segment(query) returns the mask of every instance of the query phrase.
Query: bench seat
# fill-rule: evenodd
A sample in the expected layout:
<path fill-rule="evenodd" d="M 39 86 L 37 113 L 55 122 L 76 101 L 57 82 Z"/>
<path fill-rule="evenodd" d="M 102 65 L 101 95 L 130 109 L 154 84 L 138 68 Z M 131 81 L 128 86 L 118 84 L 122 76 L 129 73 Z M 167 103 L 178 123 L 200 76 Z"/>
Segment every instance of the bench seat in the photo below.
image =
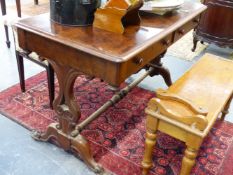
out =
<path fill-rule="evenodd" d="M 195 163 L 195 159 L 200 146 L 204 138 L 209 132 L 217 118 L 221 115 L 223 120 L 227 112 L 233 95 L 233 61 L 222 58 L 209 54 L 205 54 L 199 61 L 170 87 L 166 90 L 160 89 L 156 91 L 156 97 L 151 99 L 145 111 L 147 115 L 147 122 L 146 120 L 147 129 L 144 158 L 142 163 L 143 169 L 143 175 L 148 174 L 149 170 L 152 165 L 152 150 L 156 142 L 156 131 L 159 130 L 186 143 L 187 148 L 186 148 L 184 157 L 182 161 L 182 167 L 180 173 L 182 175 L 186 175 L 190 174 L 191 170 Z"/>

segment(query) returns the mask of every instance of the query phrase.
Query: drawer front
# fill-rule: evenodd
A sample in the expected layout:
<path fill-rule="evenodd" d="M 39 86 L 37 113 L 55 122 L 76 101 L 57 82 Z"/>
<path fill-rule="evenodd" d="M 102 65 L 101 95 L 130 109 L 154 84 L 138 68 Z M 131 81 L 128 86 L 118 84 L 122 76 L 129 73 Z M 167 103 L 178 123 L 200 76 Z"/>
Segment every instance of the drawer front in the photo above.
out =
<path fill-rule="evenodd" d="M 120 78 L 121 80 L 119 81 L 123 81 L 127 78 L 134 73 L 135 73 L 141 69 L 147 64 L 153 60 L 165 51 L 172 43 L 172 33 L 166 37 L 157 42 L 146 49 L 133 58 L 128 60 L 125 62 L 121 63 L 120 67 L 119 68 Z"/>
<path fill-rule="evenodd" d="M 198 25 L 199 17 L 199 16 L 190 21 L 185 24 L 175 31 L 174 42 L 181 38 L 182 37 L 192 29 L 196 27 Z"/>

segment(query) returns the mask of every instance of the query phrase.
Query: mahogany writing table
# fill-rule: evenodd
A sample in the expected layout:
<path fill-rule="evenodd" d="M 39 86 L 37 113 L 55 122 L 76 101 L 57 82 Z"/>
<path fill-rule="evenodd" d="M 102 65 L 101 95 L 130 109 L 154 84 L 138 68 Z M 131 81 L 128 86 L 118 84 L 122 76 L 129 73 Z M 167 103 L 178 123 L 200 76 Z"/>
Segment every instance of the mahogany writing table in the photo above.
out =
<path fill-rule="evenodd" d="M 57 75 L 60 89 L 59 94 L 53 103 L 54 109 L 58 115 L 58 123 L 54 123 L 49 126 L 46 133 L 35 133 L 33 137 L 39 140 L 46 141 L 53 137 L 56 139 L 60 146 L 67 150 L 76 150 L 89 167 L 96 172 L 100 172 L 104 170 L 94 160 L 90 151 L 88 141 L 80 134 L 81 130 L 109 106 L 112 105 L 125 95 L 129 90 L 141 80 L 128 87 L 116 95 L 95 113 L 82 122 L 79 121 L 80 115 L 80 110 L 73 93 L 73 87 L 76 77 L 82 73 L 101 78 L 112 86 L 117 87 L 128 77 L 143 68 L 150 69 L 146 75 L 150 74 L 151 76 L 159 74 L 163 76 L 167 85 L 171 85 L 170 73 L 161 65 L 161 57 L 169 46 L 197 25 L 200 14 L 207 8 L 199 3 L 185 2 L 180 10 L 175 13 L 162 16 L 147 14 L 141 14 L 141 26 L 127 26 L 124 35 L 109 32 L 91 27 L 93 26 L 83 27 L 76 27 L 62 26 L 51 21 L 48 14 L 41 15 L 21 20 L 15 25 L 17 29 L 19 44 L 21 48 L 27 51 L 35 51 L 41 56 L 47 59 L 52 65 Z"/>

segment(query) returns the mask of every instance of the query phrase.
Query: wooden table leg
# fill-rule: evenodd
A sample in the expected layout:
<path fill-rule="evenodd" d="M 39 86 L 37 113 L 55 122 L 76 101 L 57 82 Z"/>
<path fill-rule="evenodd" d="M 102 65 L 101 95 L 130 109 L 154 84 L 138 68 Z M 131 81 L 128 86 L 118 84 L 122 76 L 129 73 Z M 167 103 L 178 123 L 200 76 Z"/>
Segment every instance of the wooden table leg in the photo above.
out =
<path fill-rule="evenodd" d="M 8 30 L 8 26 L 6 25 L 4 25 L 6 38 L 6 43 L 8 48 L 10 48 L 9 34 Z M 6 15 L 6 5 L 5 0 L 0 0 L 1 6 L 2 15 Z"/>
<path fill-rule="evenodd" d="M 24 62 L 23 57 L 18 50 L 17 52 L 16 50 L 15 55 L 16 53 L 17 66 L 19 74 L 20 85 L 22 93 L 23 91 L 24 93 L 26 89 L 25 87 L 25 83 L 24 68 Z"/>
<path fill-rule="evenodd" d="M 37 5 L 38 5 L 39 1 L 38 3 L 38 0 L 34 0 L 34 4 Z"/>
<path fill-rule="evenodd" d="M 20 0 L 16 0 L 16 4 L 17 12 L 18 17 L 21 17 L 21 4 Z"/>
<path fill-rule="evenodd" d="M 150 76 L 161 75 L 163 78 L 167 86 L 171 86 L 172 84 L 172 82 L 170 72 L 166 67 L 164 67 L 161 61 L 161 60 L 164 56 L 166 52 L 166 51 L 164 52 L 157 57 L 150 63 L 148 65 L 149 67 L 153 67 L 154 69 L 154 70 L 150 75 Z"/>
<path fill-rule="evenodd" d="M 6 13 L 6 7 L 5 0 L 0 0 L 1 9 L 2 13 L 2 15 L 5 15 Z"/>
<path fill-rule="evenodd" d="M 77 76 L 81 75 L 81 73 L 74 69 L 70 67 L 63 66 L 50 60 L 49 62 L 53 67 L 57 75 L 60 90 L 57 98 L 54 100 L 53 107 L 56 112 L 58 116 L 58 123 L 53 123 L 49 125 L 45 133 L 36 132 L 36 131 L 32 133 L 32 137 L 37 140 L 42 141 L 48 141 L 52 138 L 54 138 L 57 144 L 61 146 L 64 150 L 68 151 L 69 150 L 74 151 L 79 154 L 84 161 L 94 172 L 99 173 L 104 173 L 104 169 L 98 164 L 94 160 L 90 149 L 88 141 L 80 133 L 76 136 L 72 136 L 71 133 L 75 128 L 75 127 L 78 122 L 81 115 L 79 106 L 74 95 L 73 88 L 75 80 Z"/>

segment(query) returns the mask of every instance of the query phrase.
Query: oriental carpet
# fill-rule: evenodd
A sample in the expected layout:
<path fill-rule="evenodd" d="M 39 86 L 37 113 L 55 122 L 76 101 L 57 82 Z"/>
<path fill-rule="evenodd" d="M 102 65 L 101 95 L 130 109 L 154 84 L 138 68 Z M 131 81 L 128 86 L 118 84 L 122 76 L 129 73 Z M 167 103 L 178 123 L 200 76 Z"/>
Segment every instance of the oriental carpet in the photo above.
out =
<path fill-rule="evenodd" d="M 134 88 L 132 92 L 127 95 L 121 102 L 110 108 L 81 132 L 89 141 L 96 161 L 103 165 L 107 169 L 117 175 L 141 175 L 141 170 L 140 165 L 142 160 L 144 149 L 145 125 L 145 117 L 144 110 L 149 99 L 154 96 L 154 93 L 140 88 Z M 49 108 L 46 76 L 45 71 L 25 81 L 27 90 L 25 93 L 21 93 L 19 84 L 0 92 L 0 112 L 9 118 L 30 130 L 34 129 L 42 131 L 45 131 L 47 125 L 56 120 L 56 114 Z M 214 127 L 204 141 L 199 152 L 197 159 L 197 163 L 192 172 L 193 175 L 228 175 L 233 174 L 233 169 L 232 165 L 233 159 L 233 124 L 226 122 L 217 121 Z M 181 161 L 185 147 L 184 143 L 181 142 L 160 132 L 159 131 L 156 146 L 153 152 L 153 161 L 154 165 L 149 175 L 178 175 L 181 164 Z M 74 89 L 78 101 L 81 107 L 82 114 L 81 119 L 82 120 L 93 112 L 98 108 L 114 94 L 108 87 L 106 83 L 102 82 L 98 79 L 88 80 L 84 75 L 77 78 Z M 56 93 L 58 90 L 58 86 L 56 82 Z"/>

